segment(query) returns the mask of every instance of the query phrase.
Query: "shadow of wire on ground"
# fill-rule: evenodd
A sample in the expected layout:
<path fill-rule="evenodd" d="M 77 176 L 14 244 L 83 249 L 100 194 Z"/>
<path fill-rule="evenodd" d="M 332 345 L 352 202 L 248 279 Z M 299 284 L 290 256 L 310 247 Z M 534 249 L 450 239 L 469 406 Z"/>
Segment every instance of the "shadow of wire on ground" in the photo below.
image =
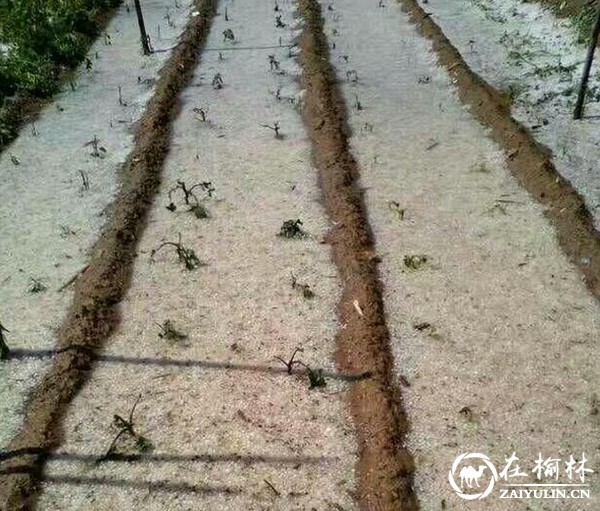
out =
<path fill-rule="evenodd" d="M 168 493 L 207 494 L 225 494 L 234 495 L 243 493 L 243 489 L 234 487 L 222 486 L 197 485 L 185 483 L 175 483 L 163 480 L 151 481 L 128 480 L 122 479 L 103 477 L 50 476 L 46 476 L 43 483 L 50 484 L 77 485 L 81 485 L 85 486 L 94 485 L 106 486 L 119 488 L 142 489 L 146 489 L 150 491 Z"/>
<path fill-rule="evenodd" d="M 243 364 L 231 362 L 159 358 L 118 356 L 112 355 L 95 355 L 93 350 L 87 347 L 75 346 L 59 350 L 32 350 L 15 348 L 10 351 L 4 363 L 28 358 L 39 359 L 52 358 L 58 354 L 70 351 L 80 352 L 92 357 L 95 362 L 166 367 L 183 367 L 213 369 L 221 369 L 270 373 L 276 375 L 289 375 L 286 367 L 278 367 L 256 364 Z M 345 374 L 322 370 L 322 375 L 327 378 L 343 381 L 354 382 L 370 378 L 373 373 L 367 372 L 356 374 Z M 305 369 L 298 370 L 294 369 L 291 374 L 305 374 Z M 320 368 L 310 367 L 315 371 Z"/>
<path fill-rule="evenodd" d="M 290 465 L 294 467 L 305 464 L 318 465 L 338 461 L 338 457 L 309 457 L 301 456 L 297 457 L 277 456 L 222 454 L 192 454 L 188 455 L 145 453 L 123 454 L 115 453 L 107 460 L 101 464 L 120 462 L 166 462 L 239 463 L 249 466 L 255 464 Z M 196 485 L 183 482 L 172 482 L 163 480 L 145 481 L 91 476 L 45 475 L 43 479 L 45 483 L 51 484 L 74 485 L 98 485 L 118 488 L 141 489 L 167 493 L 210 494 L 224 494 L 235 495 L 244 492 L 241 488 L 222 486 Z M 0 451 L 0 462 L 24 456 L 41 456 L 45 461 L 56 460 L 76 461 L 97 464 L 102 455 L 57 452 L 53 453 L 37 448 L 24 448 L 11 451 Z M 12 466 L 0 470 L 0 475 L 21 474 L 31 473 L 38 470 L 37 466 L 25 464 Z"/>
<path fill-rule="evenodd" d="M 60 353 L 75 352 L 92 358 L 94 362 L 114 364 L 126 364 L 161 367 L 173 367 L 262 372 L 280 376 L 288 376 L 288 368 L 256 364 L 243 364 L 231 362 L 104 355 L 95 355 L 91 348 L 80 346 L 74 346 L 63 349 L 35 350 L 15 348 L 10 351 L 7 358 L 1 363 L 9 363 L 29 359 L 51 359 Z M 318 465 L 338 461 L 337 457 L 296 457 L 257 455 L 213 454 L 127 453 L 114 453 L 102 464 L 127 462 L 148 463 L 176 463 L 185 462 L 208 463 L 239 463 L 249 466 L 255 464 L 289 465 L 294 467 L 305 464 Z M 169 493 L 211 494 L 240 494 L 243 489 L 231 487 L 217 487 L 165 481 L 146 481 L 119 479 L 115 478 L 45 475 L 43 479 L 45 483 L 69 485 L 100 485 L 119 488 L 143 489 Z M 0 476 L 14 474 L 28 474 L 39 471 L 38 463 L 31 464 L 31 457 L 36 457 L 45 461 L 59 460 L 96 464 L 105 453 L 90 454 L 59 452 L 33 447 L 8 451 L 0 450 Z M 342 381 L 353 382 L 370 378 L 373 375 L 369 372 L 348 375 L 322 370 L 323 377 Z M 305 369 L 293 369 L 291 374 L 305 374 Z M 2 462 L 8 462 L 9 466 L 2 468 Z M 23 458 L 23 464 L 19 464 L 19 458 Z"/>
<path fill-rule="evenodd" d="M 235 462 L 249 465 L 254 464 L 279 464 L 288 465 L 311 464 L 315 465 L 325 463 L 338 461 L 338 457 L 312 456 L 282 456 L 260 455 L 216 454 L 186 454 L 134 453 L 128 454 L 113 453 L 110 458 L 101 463 L 122 462 L 189 462 L 220 463 Z M 10 459 L 25 456 L 41 456 L 48 461 L 55 460 L 61 460 L 87 462 L 98 462 L 102 455 L 61 452 L 53 452 L 39 448 L 22 448 L 9 451 L 0 450 L 0 462 Z"/>
<path fill-rule="evenodd" d="M 104 477 L 97 477 L 91 476 L 85 477 L 77 476 L 55 475 L 47 475 L 43 478 L 44 483 L 53 484 L 89 486 L 93 485 L 106 486 L 118 488 L 136 489 L 168 493 L 207 494 L 227 494 L 232 495 L 241 494 L 244 490 L 238 487 L 199 485 L 182 482 L 173 482 L 162 480 L 146 481 Z M 25 466 L 16 466 L 4 471 L 0 471 L 0 475 L 29 473 L 32 471 L 31 467 Z"/>

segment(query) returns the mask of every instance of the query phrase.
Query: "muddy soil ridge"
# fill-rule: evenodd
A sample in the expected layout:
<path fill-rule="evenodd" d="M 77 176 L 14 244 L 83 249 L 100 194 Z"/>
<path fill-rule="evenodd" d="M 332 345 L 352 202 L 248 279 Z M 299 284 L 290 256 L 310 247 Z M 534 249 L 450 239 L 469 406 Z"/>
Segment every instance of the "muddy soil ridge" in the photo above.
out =
<path fill-rule="evenodd" d="M 337 335 L 337 363 L 342 373 L 371 373 L 373 377 L 354 384 L 350 391 L 350 404 L 359 445 L 359 460 L 357 470 L 357 496 L 359 508 L 365 510 L 413 511 L 419 508 L 412 486 L 414 460 L 404 445 L 404 436 L 410 427 L 393 376 L 393 364 L 389 344 L 389 332 L 386 324 L 373 237 L 368 222 L 362 193 L 358 186 L 359 172 L 358 166 L 349 149 L 345 106 L 329 56 L 328 42 L 324 33 L 320 5 L 314 0 L 300 0 L 300 11 L 306 23 L 301 44 L 302 80 L 306 90 L 305 121 L 313 146 L 313 153 L 327 210 L 334 225 L 327 240 L 332 247 L 333 258 L 339 269 L 344 288 L 338 308 L 338 317 L 342 326 Z"/>
<path fill-rule="evenodd" d="M 5 452 L 0 453 L 0 511 L 31 510 L 35 505 L 37 485 L 40 481 L 45 460 L 62 439 L 61 421 L 78 389 L 84 384 L 98 352 L 119 323 L 118 305 L 128 288 L 136 255 L 137 241 L 144 228 L 146 216 L 160 182 L 161 169 L 170 147 L 171 122 L 179 110 L 178 94 L 190 82 L 216 10 L 216 0 L 198 0 L 194 5 L 197 14 L 190 19 L 179 44 L 162 69 L 155 93 L 140 122 L 135 138 L 135 147 L 123 168 L 123 183 L 111 209 L 111 221 L 92 251 L 88 268 L 76 281 L 73 303 L 58 333 L 59 349 L 51 369 L 30 397 L 22 430 L 13 440 Z"/>
<path fill-rule="evenodd" d="M 570 259 L 582 271 L 587 286 L 596 297 L 600 298 L 600 234 L 594 227 L 593 220 L 582 198 L 558 172 L 553 164 L 549 149 L 541 145 L 528 130 L 511 116 L 509 102 L 506 96 L 490 85 L 470 69 L 461 55 L 438 26 L 416 0 L 399 0 L 400 4 L 422 35 L 431 40 L 440 64 L 445 67 L 452 78 L 456 81 L 457 91 L 462 102 L 470 106 L 471 113 L 479 122 L 491 130 L 491 137 L 507 154 L 507 166 L 526 190 L 547 208 L 546 213 L 556 230 L 556 234 L 561 246 Z"/>

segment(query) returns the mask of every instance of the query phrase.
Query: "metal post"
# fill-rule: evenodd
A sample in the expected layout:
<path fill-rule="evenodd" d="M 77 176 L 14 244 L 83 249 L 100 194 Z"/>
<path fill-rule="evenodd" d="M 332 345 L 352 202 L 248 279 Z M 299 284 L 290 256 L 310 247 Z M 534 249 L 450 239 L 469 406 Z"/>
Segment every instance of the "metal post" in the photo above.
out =
<path fill-rule="evenodd" d="M 151 54 L 149 43 L 149 38 L 146 31 L 142 12 L 140 2 L 140 0 L 134 0 L 135 7 L 139 26 L 142 45 L 144 55 L 148 55 Z"/>
<path fill-rule="evenodd" d="M 599 5 L 595 24 L 593 30 L 584 68 L 580 87 L 576 104 L 573 117 L 576 121 L 582 118 L 584 103 L 587 90 L 587 86 L 596 47 L 600 33 L 600 5 Z"/>

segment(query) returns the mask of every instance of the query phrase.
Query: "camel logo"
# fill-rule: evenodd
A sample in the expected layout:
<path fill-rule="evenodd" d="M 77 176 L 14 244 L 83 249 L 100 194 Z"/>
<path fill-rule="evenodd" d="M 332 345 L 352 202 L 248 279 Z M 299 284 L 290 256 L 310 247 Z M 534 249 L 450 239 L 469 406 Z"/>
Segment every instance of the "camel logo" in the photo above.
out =
<path fill-rule="evenodd" d="M 482 499 L 486 497 L 492 492 L 495 483 L 499 477 L 496 469 L 489 457 L 484 454 L 478 453 L 465 453 L 456 458 L 449 473 L 449 481 L 452 487 L 458 496 L 466 500 L 471 500 Z M 482 489 L 482 479 L 489 481 L 483 491 L 475 492 L 471 492 L 470 490 Z M 466 460 L 473 460 L 472 464 L 465 463 Z M 456 481 L 457 474 L 460 481 L 460 486 Z"/>
<path fill-rule="evenodd" d="M 466 466 L 461 469 L 460 473 L 461 485 L 461 489 L 463 489 L 465 482 L 469 488 L 473 488 L 473 480 L 479 489 L 479 480 L 483 474 L 483 470 L 487 467 L 481 464 L 477 470 L 472 466 Z"/>

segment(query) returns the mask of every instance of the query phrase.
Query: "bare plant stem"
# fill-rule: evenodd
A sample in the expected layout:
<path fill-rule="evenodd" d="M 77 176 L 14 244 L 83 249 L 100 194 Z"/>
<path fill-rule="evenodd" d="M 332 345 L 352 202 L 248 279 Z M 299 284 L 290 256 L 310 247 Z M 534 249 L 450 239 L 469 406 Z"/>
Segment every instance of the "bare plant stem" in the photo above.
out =
<path fill-rule="evenodd" d="M 287 368 L 287 373 L 291 375 L 293 370 L 293 366 L 297 364 L 302 364 L 302 362 L 295 360 L 294 360 L 297 353 L 299 352 L 303 352 L 305 350 L 301 349 L 303 348 L 297 347 L 288 361 L 286 361 L 282 358 L 278 356 L 274 357 L 283 363 Z"/>
<path fill-rule="evenodd" d="M 136 440 L 136 444 L 143 450 L 147 450 L 152 447 L 150 442 L 144 437 L 135 431 L 133 419 L 136 407 L 141 399 L 141 394 L 140 394 L 131 409 L 127 420 L 116 414 L 113 417 L 113 423 L 119 428 L 118 432 L 104 455 L 96 460 L 96 463 L 100 463 L 109 460 L 114 457 L 116 445 L 121 437 L 125 434 L 127 434 Z"/>

